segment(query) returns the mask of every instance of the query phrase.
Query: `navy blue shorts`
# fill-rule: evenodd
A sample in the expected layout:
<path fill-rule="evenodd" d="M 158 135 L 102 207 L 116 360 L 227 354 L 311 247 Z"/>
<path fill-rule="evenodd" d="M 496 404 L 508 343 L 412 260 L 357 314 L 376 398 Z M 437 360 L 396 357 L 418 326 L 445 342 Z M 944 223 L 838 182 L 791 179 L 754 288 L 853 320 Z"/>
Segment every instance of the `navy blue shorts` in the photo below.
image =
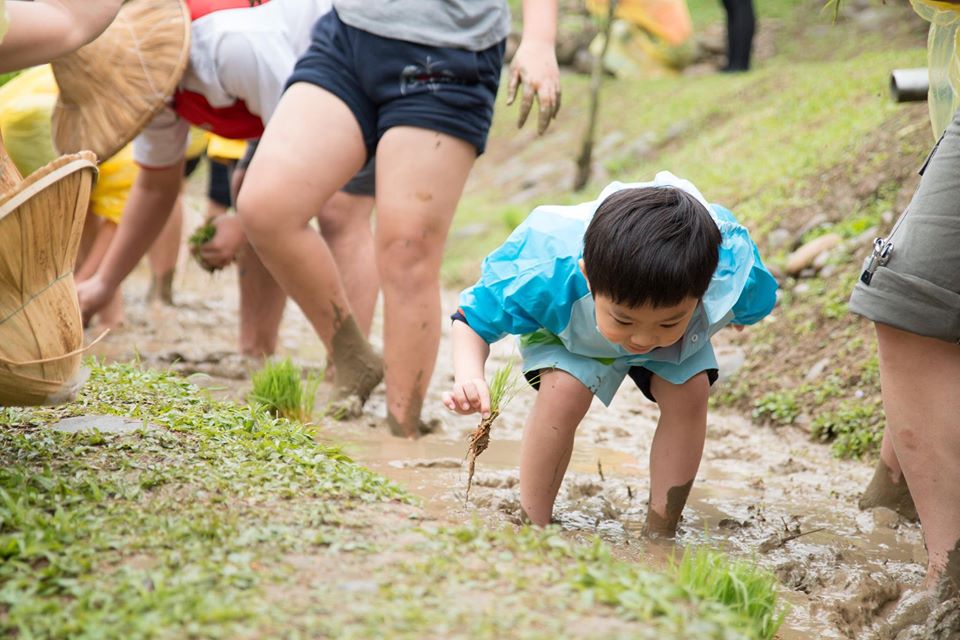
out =
<path fill-rule="evenodd" d="M 657 402 L 652 393 L 651 386 L 651 379 L 654 374 L 650 370 L 640 366 L 632 366 L 628 372 L 629 376 L 647 399 Z M 526 372 L 525 377 L 527 381 L 534 389 L 539 390 L 539 380 L 540 372 L 536 371 Z M 719 374 L 718 369 L 706 369 L 709 383 L 711 386 L 719 379 Z"/>
<path fill-rule="evenodd" d="M 300 59 L 287 83 L 287 87 L 299 82 L 314 84 L 334 94 L 349 107 L 359 123 L 369 158 L 374 155 L 378 141 L 389 128 L 396 126 L 411 126 L 444 133 L 466 141 L 475 147 L 478 155 L 484 151 L 499 83 L 504 51 L 504 42 L 478 52 L 452 48 L 433 47 L 377 36 L 344 24 L 333 9 L 318 21 L 313 30 L 311 47 Z"/>

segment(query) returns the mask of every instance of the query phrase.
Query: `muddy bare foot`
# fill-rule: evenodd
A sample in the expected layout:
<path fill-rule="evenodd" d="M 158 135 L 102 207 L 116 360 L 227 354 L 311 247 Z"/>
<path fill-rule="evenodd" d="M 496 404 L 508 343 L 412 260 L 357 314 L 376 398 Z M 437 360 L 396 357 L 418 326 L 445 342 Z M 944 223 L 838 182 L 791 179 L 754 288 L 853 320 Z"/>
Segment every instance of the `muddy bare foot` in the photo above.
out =
<path fill-rule="evenodd" d="M 440 430 L 441 424 L 440 420 L 436 418 L 431 419 L 426 422 L 418 418 L 415 428 L 402 423 L 389 414 L 384 420 L 392 435 L 399 437 L 417 437 L 434 433 Z"/>
<path fill-rule="evenodd" d="M 667 494 L 667 502 L 664 514 L 658 513 L 652 506 L 648 507 L 645 523 L 643 529 L 643 535 L 650 538 L 672 538 L 676 536 L 676 532 L 684 506 L 686 502 L 694 481 L 690 480 L 687 484 L 672 487 Z"/>
<path fill-rule="evenodd" d="M 334 383 L 334 396 L 328 413 L 337 419 L 348 419 L 358 417 L 361 413 L 364 404 L 375 387 L 382 381 L 384 374 L 382 357 L 376 354 L 360 330 L 352 316 L 348 316 L 341 323 L 339 328 L 333 338 L 333 349 L 330 360 L 335 372 Z"/>
<path fill-rule="evenodd" d="M 881 507 L 887 508 L 895 512 L 903 518 L 912 522 L 918 522 L 918 515 L 907 485 L 905 478 L 901 475 L 898 481 L 894 481 L 892 472 L 881 458 L 878 463 L 873 477 L 860 499 L 858 505 L 861 510 L 866 510 Z"/>
<path fill-rule="evenodd" d="M 911 640 L 925 638 L 923 631 L 926 622 L 938 604 L 935 594 L 928 590 L 914 590 L 905 592 L 888 618 L 874 629 L 872 634 L 867 636 L 872 640 Z"/>
<path fill-rule="evenodd" d="M 172 270 L 164 274 L 153 277 L 146 295 L 146 302 L 151 303 L 158 302 L 168 306 L 174 306 L 172 289 L 173 290 L 174 271 Z"/>

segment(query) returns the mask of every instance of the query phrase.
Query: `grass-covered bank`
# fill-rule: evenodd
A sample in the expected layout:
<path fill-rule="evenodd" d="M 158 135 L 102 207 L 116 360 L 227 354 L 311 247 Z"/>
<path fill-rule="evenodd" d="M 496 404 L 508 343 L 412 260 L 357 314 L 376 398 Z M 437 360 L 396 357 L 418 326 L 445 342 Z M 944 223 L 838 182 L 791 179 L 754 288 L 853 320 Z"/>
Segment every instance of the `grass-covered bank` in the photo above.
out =
<path fill-rule="evenodd" d="M 759 34 L 771 52 L 749 74 L 694 74 L 635 80 L 607 80 L 603 89 L 593 180 L 580 195 L 570 192 L 578 141 L 586 120 L 589 78 L 570 74 L 563 77 L 564 104 L 560 119 L 541 140 L 528 131 L 516 133 L 514 112 L 500 104 L 486 157 L 478 165 L 456 219 L 444 268 L 448 284 L 458 287 L 474 279 L 480 260 L 538 203 L 571 203 L 593 198 L 609 180 L 642 181 L 664 168 L 693 181 L 710 199 L 730 207 L 751 230 L 768 263 L 781 274 L 787 255 L 796 247 L 822 234 L 837 232 L 844 242 L 823 258 L 818 270 L 797 278 L 782 276 L 783 296 L 771 319 L 738 337 L 746 352 L 746 364 L 715 402 L 751 413 L 761 422 L 801 425 L 817 438 L 834 443 L 837 454 L 857 456 L 874 450 L 882 431 L 873 329 L 847 314 L 845 303 L 872 235 L 880 235 L 906 203 L 916 183 L 916 171 L 933 141 L 924 104 L 894 105 L 886 92 L 891 69 L 925 65 L 925 24 L 906 6 L 846 2 L 838 22 L 815 1 L 758 3 Z M 696 27 L 714 24 L 723 16 L 715 4 L 697 1 L 690 4 Z"/>
<path fill-rule="evenodd" d="M 426 518 L 402 489 L 347 459 L 337 448 L 318 443 L 314 432 L 297 423 L 274 418 L 264 409 L 216 401 L 183 378 L 126 364 L 103 365 L 91 361 L 92 377 L 75 403 L 55 408 L 0 410 L 0 636 L 25 638 L 496 637 L 770 638 L 781 621 L 772 575 L 703 548 L 662 571 L 615 560 L 604 545 L 579 546 L 552 529 L 486 529 L 478 524 L 449 527 Z M 69 416 L 131 416 L 143 425 L 126 433 L 57 431 L 56 425 Z"/>

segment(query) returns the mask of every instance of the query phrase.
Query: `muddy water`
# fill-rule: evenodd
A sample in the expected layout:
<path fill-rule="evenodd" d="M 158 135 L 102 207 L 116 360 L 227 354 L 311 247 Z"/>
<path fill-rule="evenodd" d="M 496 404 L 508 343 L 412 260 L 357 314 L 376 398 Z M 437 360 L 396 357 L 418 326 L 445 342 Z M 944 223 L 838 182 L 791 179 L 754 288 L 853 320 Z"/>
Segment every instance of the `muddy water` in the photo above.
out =
<path fill-rule="evenodd" d="M 554 517 L 572 538 L 603 537 L 622 557 L 659 565 L 681 547 L 706 542 L 775 571 L 792 606 L 780 638 L 859 638 L 866 625 L 887 612 L 903 587 L 919 584 L 925 559 L 918 526 L 902 523 L 892 512 L 862 513 L 855 507 L 860 490 L 868 483 L 872 470 L 868 464 L 834 460 L 826 447 L 811 443 L 800 430 L 760 428 L 739 415 L 711 412 L 704 458 L 682 519 L 676 543 L 650 543 L 640 537 L 648 489 L 647 460 L 658 411 L 637 389 L 625 385 L 609 409 L 597 401 L 578 432 L 572 461 L 558 499 Z M 343 423 L 323 423 L 321 439 L 342 444 L 355 459 L 395 480 L 422 498 L 425 510 L 439 520 L 455 523 L 474 517 L 493 524 L 519 521 L 517 461 L 523 422 L 535 396 L 529 388 L 521 388 L 492 429 L 490 448 L 477 459 L 477 474 L 468 504 L 463 500 L 467 477 L 462 463 L 476 418 L 450 415 L 440 404 L 439 394 L 451 380 L 448 336 L 446 332 L 423 417 L 440 419 L 442 430 L 414 442 L 391 437 L 383 421 L 385 401 L 381 387 L 373 394 L 361 419 Z M 178 369 L 222 397 L 244 398 L 252 364 L 232 354 L 236 340 L 236 288 L 233 270 L 210 276 L 185 258 L 174 281 L 176 308 L 147 306 L 141 302 L 148 283 L 145 271 L 138 271 L 126 286 L 128 325 L 110 335 L 92 351 L 108 359 L 140 358 L 147 365 Z M 325 353 L 301 313 L 290 304 L 281 330 L 280 351 L 306 366 L 322 369 Z M 513 346 L 505 342 L 495 345 L 491 368 L 513 357 Z M 455 308 L 455 296 L 446 294 L 445 308 Z M 320 395 L 333 391 L 325 384 Z"/>

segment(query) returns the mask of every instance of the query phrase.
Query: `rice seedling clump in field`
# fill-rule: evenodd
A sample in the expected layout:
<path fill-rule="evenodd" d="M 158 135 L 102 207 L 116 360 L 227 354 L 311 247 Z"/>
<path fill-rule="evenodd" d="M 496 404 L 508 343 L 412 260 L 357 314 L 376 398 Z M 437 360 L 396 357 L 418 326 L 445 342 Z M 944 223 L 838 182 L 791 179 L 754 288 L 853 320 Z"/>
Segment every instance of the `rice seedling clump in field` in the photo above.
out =
<path fill-rule="evenodd" d="M 251 401 L 262 405 L 275 416 L 299 422 L 308 422 L 312 416 L 314 400 L 321 378 L 311 375 L 304 380 L 300 370 L 288 357 L 281 360 L 269 361 L 253 375 L 252 381 L 253 387 L 249 397 Z"/>
<path fill-rule="evenodd" d="M 209 219 L 204 224 L 200 226 L 189 236 L 188 241 L 191 254 L 200 266 L 205 270 L 211 273 L 219 269 L 204 260 L 200 253 L 200 248 L 215 237 L 216 232 L 216 228 Z"/>

